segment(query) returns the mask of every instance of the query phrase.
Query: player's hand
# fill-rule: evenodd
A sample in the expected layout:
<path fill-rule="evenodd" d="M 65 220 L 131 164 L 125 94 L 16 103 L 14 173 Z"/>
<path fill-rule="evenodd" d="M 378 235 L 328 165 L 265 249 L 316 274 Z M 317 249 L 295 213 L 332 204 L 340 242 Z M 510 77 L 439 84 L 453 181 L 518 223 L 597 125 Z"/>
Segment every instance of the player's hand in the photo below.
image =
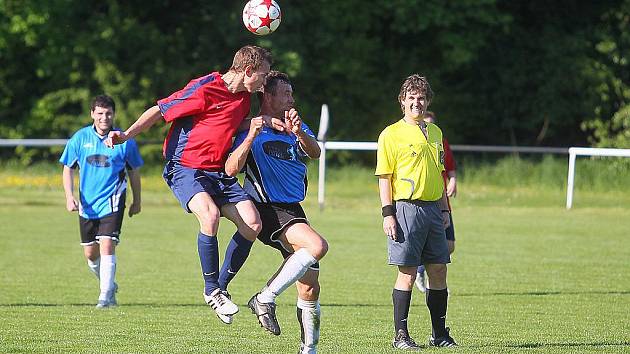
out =
<path fill-rule="evenodd" d="M 262 117 L 264 125 L 270 127 L 275 130 L 280 131 L 282 132 L 286 130 L 286 126 L 283 120 L 278 118 L 272 117 L 267 115 L 263 115 Z"/>
<path fill-rule="evenodd" d="M 442 216 L 444 229 L 447 229 L 449 226 L 450 228 L 450 212 L 443 211 L 445 212 L 441 212 Z"/>
<path fill-rule="evenodd" d="M 114 145 L 118 145 L 124 143 L 127 139 L 127 137 L 125 133 L 120 131 L 110 131 L 107 138 L 105 139 L 104 144 L 108 147 L 113 149 Z"/>
<path fill-rule="evenodd" d="M 263 125 L 263 118 L 261 117 L 255 117 L 257 118 L 252 118 L 250 122 L 250 126 L 248 134 L 248 137 L 253 139 L 254 138 L 259 134 L 262 129 Z"/>
<path fill-rule="evenodd" d="M 392 215 L 384 217 L 383 222 L 383 228 L 384 232 L 388 237 L 394 241 L 396 241 L 397 237 L 397 225 L 396 218 Z"/>
<path fill-rule="evenodd" d="M 69 212 L 77 211 L 78 209 L 78 203 L 74 197 L 70 198 L 66 198 L 66 207 Z"/>
<path fill-rule="evenodd" d="M 297 110 L 293 109 L 292 107 L 289 111 L 285 111 L 285 122 L 289 131 L 296 135 L 298 135 L 302 130 L 301 126 L 302 124 L 301 118 L 299 116 Z"/>
<path fill-rule="evenodd" d="M 140 213 L 141 209 L 141 205 L 142 204 L 133 202 L 130 207 L 128 213 L 129 217 L 133 217 L 132 216 Z"/>
<path fill-rule="evenodd" d="M 457 193 L 457 189 L 456 180 L 455 178 L 450 178 L 447 185 L 446 192 L 448 197 L 455 197 Z"/>

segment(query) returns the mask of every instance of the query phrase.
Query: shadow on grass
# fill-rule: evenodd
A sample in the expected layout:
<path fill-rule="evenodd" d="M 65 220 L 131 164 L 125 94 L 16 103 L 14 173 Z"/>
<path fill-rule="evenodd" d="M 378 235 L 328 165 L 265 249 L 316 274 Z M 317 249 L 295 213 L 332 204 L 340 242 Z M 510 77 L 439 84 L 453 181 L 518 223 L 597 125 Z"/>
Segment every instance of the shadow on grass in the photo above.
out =
<path fill-rule="evenodd" d="M 563 295 L 587 295 L 591 294 L 600 295 L 626 295 L 630 294 L 630 291 L 603 291 L 542 291 L 520 292 L 508 293 L 510 292 L 483 293 L 457 293 L 453 295 L 461 297 L 490 296 L 540 296 Z"/>
<path fill-rule="evenodd" d="M 603 342 L 579 343 L 534 343 L 512 344 L 503 346 L 501 347 L 516 348 L 532 348 L 555 347 L 561 348 L 566 347 L 568 348 L 573 347 L 580 347 L 585 346 L 590 347 L 613 346 L 619 346 L 621 347 L 630 346 L 630 342 L 624 341 L 625 342 L 602 341 Z"/>

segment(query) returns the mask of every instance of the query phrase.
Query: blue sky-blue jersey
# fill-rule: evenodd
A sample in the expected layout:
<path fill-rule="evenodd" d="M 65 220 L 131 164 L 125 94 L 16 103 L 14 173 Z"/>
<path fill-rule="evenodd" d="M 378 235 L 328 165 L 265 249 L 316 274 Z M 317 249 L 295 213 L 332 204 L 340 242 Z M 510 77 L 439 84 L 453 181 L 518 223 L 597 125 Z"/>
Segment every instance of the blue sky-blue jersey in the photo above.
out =
<path fill-rule="evenodd" d="M 105 138 L 98 135 L 92 124 L 79 130 L 70 138 L 59 161 L 64 165 L 73 168 L 79 167 L 79 188 L 80 200 L 79 215 L 88 219 L 98 219 L 118 211 L 119 201 L 127 186 L 125 168 L 135 169 L 143 165 L 143 161 L 140 155 L 136 142 L 132 139 L 116 146 L 112 149 L 107 147 L 104 143 Z"/>
<path fill-rule="evenodd" d="M 296 136 L 277 131 L 265 126 L 253 142 L 245 167 L 245 174 L 244 189 L 256 202 L 267 203 L 298 203 L 303 201 L 306 195 L 307 184 L 306 167 L 305 162 L 308 157 L 300 146 Z M 248 131 L 244 131 L 238 134 L 234 142 L 233 149 L 237 148 L 246 138 Z M 302 122 L 302 130 L 312 137 L 316 137 L 306 124 Z"/>

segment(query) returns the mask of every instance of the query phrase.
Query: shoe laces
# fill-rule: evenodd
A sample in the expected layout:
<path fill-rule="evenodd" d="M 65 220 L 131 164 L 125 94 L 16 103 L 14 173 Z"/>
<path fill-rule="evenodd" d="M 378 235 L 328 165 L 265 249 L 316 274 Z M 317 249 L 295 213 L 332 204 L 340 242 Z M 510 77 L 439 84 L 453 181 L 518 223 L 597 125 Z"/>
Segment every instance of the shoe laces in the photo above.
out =
<path fill-rule="evenodd" d="M 226 297 L 220 290 L 213 298 L 214 301 L 218 308 L 219 307 L 220 307 L 227 303 L 227 299 Z"/>

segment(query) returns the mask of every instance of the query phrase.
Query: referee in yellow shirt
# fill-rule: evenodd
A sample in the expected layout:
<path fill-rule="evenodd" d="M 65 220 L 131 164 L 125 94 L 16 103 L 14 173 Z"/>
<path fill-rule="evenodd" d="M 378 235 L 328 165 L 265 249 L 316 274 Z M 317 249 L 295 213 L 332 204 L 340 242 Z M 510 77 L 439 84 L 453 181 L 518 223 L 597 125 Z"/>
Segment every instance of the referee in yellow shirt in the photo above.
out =
<path fill-rule="evenodd" d="M 456 345 L 445 324 L 448 297 L 446 265 L 450 260 L 444 229 L 449 225 L 449 214 L 441 172 L 444 168 L 444 155 L 441 130 L 434 124 L 424 122 L 423 118 L 434 94 L 425 77 L 415 74 L 408 77 L 402 85 L 398 99 L 404 114 L 403 118 L 383 130 L 378 139 L 377 164 L 375 173 L 379 178 L 379 192 L 382 205 L 383 229 L 388 238 L 388 264 L 398 266 L 398 273 L 392 295 L 393 302 L 395 335 L 392 346 L 399 349 L 416 350 L 421 349 L 409 335 L 407 325 L 412 290 L 418 266 L 424 263 L 429 280 L 426 299 L 432 322 L 432 333 L 429 339 L 429 346 L 448 347 Z"/>

